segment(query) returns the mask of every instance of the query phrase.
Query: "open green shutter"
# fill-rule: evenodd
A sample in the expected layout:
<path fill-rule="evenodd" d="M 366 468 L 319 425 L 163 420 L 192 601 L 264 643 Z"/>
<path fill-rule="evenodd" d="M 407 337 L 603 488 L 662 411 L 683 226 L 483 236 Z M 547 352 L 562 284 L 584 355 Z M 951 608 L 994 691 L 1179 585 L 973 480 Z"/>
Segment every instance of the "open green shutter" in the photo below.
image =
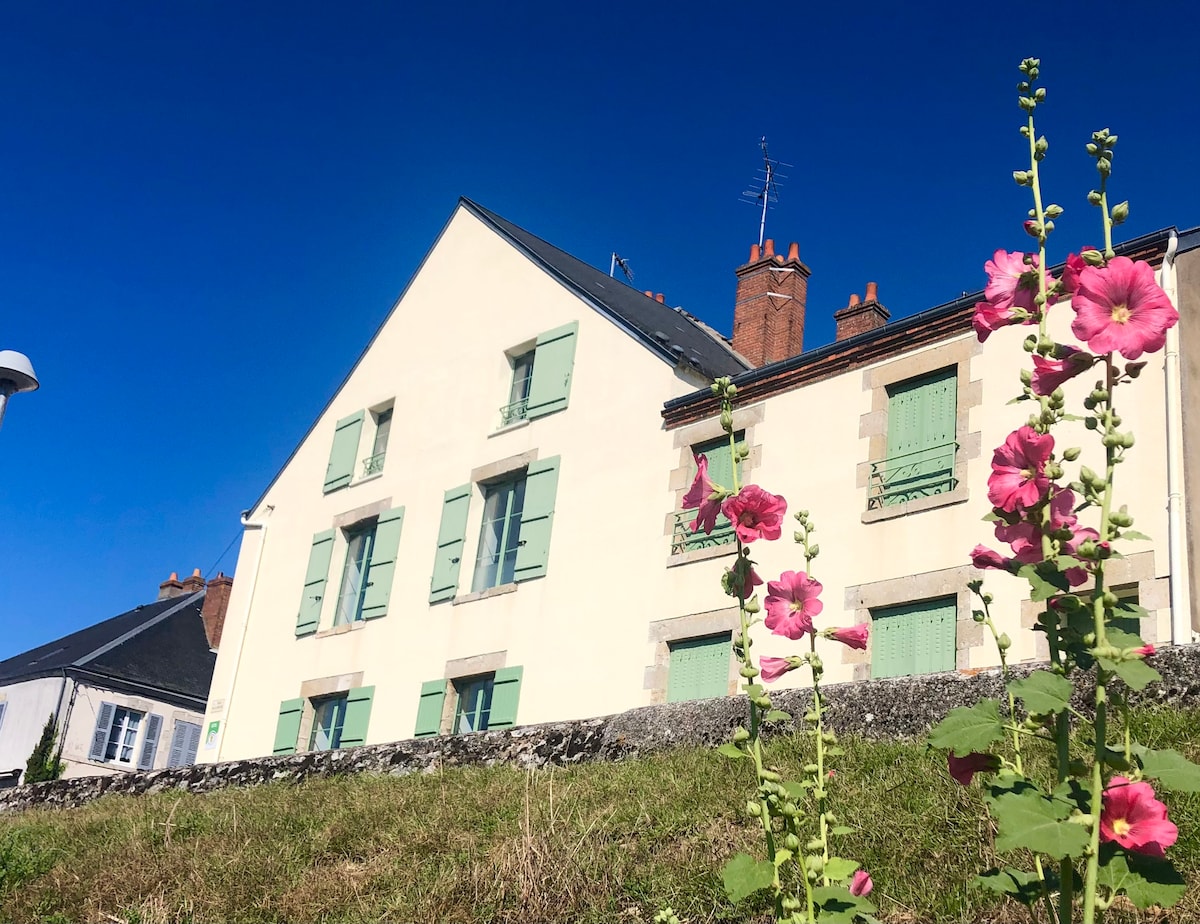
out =
<path fill-rule="evenodd" d="M 289 700 L 282 701 L 280 705 L 273 751 L 274 754 L 287 754 L 296 753 L 301 721 L 305 701 L 302 697 Z"/>
<path fill-rule="evenodd" d="M 684 640 L 669 645 L 670 655 L 668 674 L 667 702 L 673 702 L 718 697 L 728 695 L 731 658 L 731 635 L 724 635 Z"/>
<path fill-rule="evenodd" d="M 362 615 L 365 620 L 386 616 L 393 580 L 405 508 L 401 507 L 382 513 L 378 519 L 369 567 L 367 573 Z"/>
<path fill-rule="evenodd" d="M 453 598 L 457 592 L 459 572 L 465 543 L 466 526 L 472 488 L 471 484 L 466 484 L 445 492 L 435 560 L 431 581 L 430 604 Z"/>
<path fill-rule="evenodd" d="M 538 335 L 526 417 L 531 419 L 566 408 L 568 404 L 578 328 L 578 322 L 572 322 L 564 326 Z"/>
<path fill-rule="evenodd" d="M 446 694 L 447 681 L 443 678 L 424 682 L 421 688 L 415 732 L 416 737 L 434 736 L 440 734 Z"/>
<path fill-rule="evenodd" d="M 349 484 L 352 479 L 357 460 L 360 436 L 364 418 L 364 411 L 359 411 L 354 414 L 342 419 L 337 422 L 324 484 L 324 492 L 328 493 Z"/>
<path fill-rule="evenodd" d="M 374 686 L 368 686 L 351 689 L 348 693 L 340 745 L 342 747 L 352 747 L 365 745 L 373 698 Z"/>
<path fill-rule="evenodd" d="M 506 728 L 515 726 L 519 701 L 520 687 L 523 674 L 523 666 L 501 668 L 495 671 L 488 729 Z"/>
<path fill-rule="evenodd" d="M 527 471 L 519 544 L 517 552 L 513 580 L 518 582 L 546 575 L 555 504 L 560 456 L 555 456 L 548 459 L 531 463 Z"/>
<path fill-rule="evenodd" d="M 903 676 L 952 670 L 956 667 L 956 601 L 952 598 L 935 600 L 872 610 L 871 645 L 872 677 Z"/>
<path fill-rule="evenodd" d="M 334 541 L 334 529 L 314 534 L 295 631 L 297 637 L 315 633 L 319 624 L 323 599 L 331 558 Z"/>

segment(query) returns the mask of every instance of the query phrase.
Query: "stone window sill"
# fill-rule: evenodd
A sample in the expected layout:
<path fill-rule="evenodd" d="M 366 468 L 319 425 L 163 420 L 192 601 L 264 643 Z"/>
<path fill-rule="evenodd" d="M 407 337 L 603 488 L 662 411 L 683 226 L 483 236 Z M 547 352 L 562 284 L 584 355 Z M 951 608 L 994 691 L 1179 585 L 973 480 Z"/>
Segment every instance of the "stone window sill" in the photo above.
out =
<path fill-rule="evenodd" d="M 517 590 L 519 585 L 515 583 L 511 583 L 501 585 L 478 592 L 455 596 L 452 600 L 452 605 L 458 605 L 514 592 Z"/>
<path fill-rule="evenodd" d="M 730 542 L 719 545 L 674 554 L 669 557 L 666 563 L 666 567 L 670 568 L 695 562 L 728 556 L 736 554 L 737 548 L 737 542 Z"/>
<path fill-rule="evenodd" d="M 531 421 L 528 419 L 522 419 L 497 429 L 488 434 L 489 439 L 493 437 L 508 433 L 529 426 Z"/>
<path fill-rule="evenodd" d="M 963 503 L 969 499 L 969 491 L 965 485 L 945 493 L 917 499 L 866 511 L 862 514 L 861 521 L 866 524 L 893 519 L 928 510 Z"/>
<path fill-rule="evenodd" d="M 349 632 L 358 630 L 363 628 L 366 624 L 366 620 L 358 620 L 354 622 L 347 623 L 321 630 L 313 634 L 313 638 L 322 638 L 345 634 Z"/>

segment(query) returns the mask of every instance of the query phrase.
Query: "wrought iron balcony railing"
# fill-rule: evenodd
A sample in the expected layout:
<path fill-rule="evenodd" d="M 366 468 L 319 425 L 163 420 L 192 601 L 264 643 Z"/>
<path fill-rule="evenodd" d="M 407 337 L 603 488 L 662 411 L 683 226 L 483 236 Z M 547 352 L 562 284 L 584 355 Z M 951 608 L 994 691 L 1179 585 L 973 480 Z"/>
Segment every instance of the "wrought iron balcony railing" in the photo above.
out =
<path fill-rule="evenodd" d="M 702 530 L 695 533 L 691 532 L 690 525 L 696 517 L 696 510 L 675 512 L 671 548 L 672 555 L 728 544 L 735 541 L 733 525 L 721 516 L 711 534 L 705 534 Z"/>
<path fill-rule="evenodd" d="M 506 405 L 500 408 L 501 427 L 507 426 L 516 422 L 526 419 L 528 407 L 528 398 L 524 398 Z"/>
<path fill-rule="evenodd" d="M 954 475 L 955 459 L 958 443 L 951 442 L 871 462 L 868 487 L 868 510 L 878 509 L 915 499 L 949 492 L 958 485 Z"/>
<path fill-rule="evenodd" d="M 386 453 L 384 452 L 368 457 L 363 460 L 363 470 L 362 477 L 365 477 L 381 473 L 383 469 Z"/>

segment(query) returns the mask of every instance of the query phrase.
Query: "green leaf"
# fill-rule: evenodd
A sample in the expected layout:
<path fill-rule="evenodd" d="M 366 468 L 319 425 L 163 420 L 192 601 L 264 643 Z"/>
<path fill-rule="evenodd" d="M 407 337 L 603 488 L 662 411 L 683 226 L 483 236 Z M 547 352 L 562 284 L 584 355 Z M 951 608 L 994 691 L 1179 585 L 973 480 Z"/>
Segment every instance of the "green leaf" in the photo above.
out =
<path fill-rule="evenodd" d="M 831 857 L 826 864 L 823 874 L 826 877 L 835 881 L 842 881 L 850 877 L 859 868 L 860 864 L 856 861 L 835 857 Z"/>
<path fill-rule="evenodd" d="M 1132 691 L 1140 691 L 1150 684 L 1162 680 L 1161 674 L 1141 659 L 1114 662 L 1106 658 L 1099 658 L 1099 662 L 1103 667 L 1116 673 Z"/>
<path fill-rule="evenodd" d="M 771 710 L 763 717 L 763 721 L 770 723 L 775 722 L 788 721 L 792 718 L 789 713 L 779 710 Z"/>
<path fill-rule="evenodd" d="M 1184 893 L 1186 886 L 1184 879 L 1168 860 L 1116 851 L 1111 844 L 1101 850 L 1098 883 L 1117 891 L 1123 891 L 1138 909 L 1145 909 L 1156 905 L 1167 907 L 1174 905 Z"/>
<path fill-rule="evenodd" d="M 1158 781 L 1165 788 L 1181 792 L 1200 792 L 1200 767 L 1173 749 L 1146 750 L 1139 756 L 1145 775 Z"/>
<path fill-rule="evenodd" d="M 971 884 L 1002 894 L 1008 895 L 1027 905 L 1033 905 L 1042 898 L 1041 883 L 1036 874 L 1012 868 L 997 869 L 993 868 L 975 878 Z"/>
<path fill-rule="evenodd" d="M 730 742 L 726 742 L 716 749 L 719 754 L 732 759 L 740 759 L 748 757 L 748 754 Z"/>
<path fill-rule="evenodd" d="M 1152 541 L 1150 537 L 1138 531 L 1130 529 L 1122 529 L 1120 533 L 1120 538 L 1137 540 Z"/>
<path fill-rule="evenodd" d="M 1140 637 L 1132 633 L 1127 632 L 1111 627 L 1106 627 L 1106 639 L 1111 646 L 1120 649 L 1137 648 L 1142 647 L 1145 643 Z"/>
<path fill-rule="evenodd" d="M 735 904 L 757 891 L 771 886 L 774 881 L 775 869 L 771 863 L 764 860 L 758 861 L 746 854 L 740 852 L 726 864 L 723 873 L 723 883 L 727 895 Z"/>
<path fill-rule="evenodd" d="M 985 751 L 993 743 L 1004 738 L 1004 731 L 1000 721 L 998 702 L 988 699 L 969 707 L 959 707 L 953 710 L 930 731 L 929 742 L 935 748 L 954 751 L 955 755 L 961 757 L 977 751 Z"/>
<path fill-rule="evenodd" d="M 826 915 L 845 914 L 850 914 L 852 920 L 855 913 L 869 913 L 878 910 L 866 897 L 852 895 L 847 887 L 841 886 L 817 886 L 813 888 L 813 903 L 821 907 L 820 921 L 824 922 L 837 919 Z"/>
<path fill-rule="evenodd" d="M 834 756 L 844 756 L 845 752 L 841 747 L 835 745 L 833 746 L 826 746 L 825 751 L 825 757 Z"/>
<path fill-rule="evenodd" d="M 791 860 L 794 854 L 792 850 L 785 848 L 781 848 L 776 851 L 774 862 L 774 866 L 779 867 Z"/>
<path fill-rule="evenodd" d="M 1008 686 L 1009 691 L 1023 700 L 1027 709 L 1032 713 L 1059 713 L 1068 707 L 1073 688 L 1071 683 L 1065 677 L 1043 670 L 1032 672 L 1027 678 L 1011 681 Z"/>
<path fill-rule="evenodd" d="M 854 833 L 855 829 L 854 828 L 842 825 L 838 825 L 831 828 L 829 833 L 836 836 L 842 836 Z"/>
<path fill-rule="evenodd" d="M 1044 573 L 1040 573 L 1034 564 L 1026 564 L 1019 569 L 1017 575 L 1029 581 L 1031 588 L 1031 600 L 1036 602 L 1050 598 L 1058 594 L 1069 590 L 1069 585 L 1065 575 L 1056 570 L 1045 569 Z"/>
<path fill-rule="evenodd" d="M 794 801 L 798 801 L 806 796 L 807 788 L 804 784 L 790 781 L 786 781 L 781 784 L 784 788 L 789 798 Z"/>
<path fill-rule="evenodd" d="M 1068 804 L 1047 798 L 1030 788 L 1019 793 L 1004 793 L 991 801 L 991 808 L 999 829 L 995 844 L 997 851 L 1007 852 L 1023 848 L 1058 859 L 1082 856 L 1089 842 L 1088 831 L 1081 825 L 1065 821 L 1071 810 Z"/>

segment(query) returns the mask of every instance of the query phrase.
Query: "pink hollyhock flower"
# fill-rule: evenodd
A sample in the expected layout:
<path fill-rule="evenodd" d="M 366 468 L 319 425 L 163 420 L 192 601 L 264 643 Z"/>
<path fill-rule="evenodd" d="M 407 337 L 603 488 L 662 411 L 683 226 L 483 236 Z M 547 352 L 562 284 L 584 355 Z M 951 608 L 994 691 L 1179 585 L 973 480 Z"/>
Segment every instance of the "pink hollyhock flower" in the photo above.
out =
<path fill-rule="evenodd" d="M 788 571 L 783 573 L 778 581 L 768 582 L 768 595 L 764 601 L 767 614 L 764 623 L 774 634 L 797 640 L 813 630 L 812 618 L 822 612 L 823 604 L 819 597 L 823 587 L 819 582 L 808 577 L 805 572 Z"/>
<path fill-rule="evenodd" d="M 772 683 L 796 667 L 786 658 L 764 656 L 759 658 L 762 681 L 766 683 Z"/>
<path fill-rule="evenodd" d="M 1025 262 L 1026 254 L 1018 252 L 1008 252 L 1000 248 L 984 266 L 989 278 L 984 294 L 987 301 L 998 310 L 1021 308 L 1033 314 L 1035 304 L 1034 300 L 1038 287 L 1037 271 L 1038 255 L 1029 255 L 1030 263 Z"/>
<path fill-rule="evenodd" d="M 1067 294 L 1072 295 L 1077 291 L 1081 274 L 1088 265 L 1081 255 L 1083 251 L 1095 250 L 1091 247 L 1082 247 L 1079 254 L 1070 254 L 1067 258 L 1061 279 L 1063 284 L 1063 289 Z"/>
<path fill-rule="evenodd" d="M 697 473 L 693 482 L 683 499 L 683 509 L 698 509 L 697 516 L 689 526 L 693 533 L 703 527 L 705 534 L 710 534 L 715 526 L 717 516 L 721 509 L 720 492 L 718 486 L 709 480 L 707 473 L 708 463 L 705 454 L 694 455 L 697 468 Z"/>
<path fill-rule="evenodd" d="M 725 500 L 722 509 L 726 516 L 734 525 L 738 538 L 747 544 L 759 538 L 772 540 L 780 538 L 782 518 L 786 512 L 786 500 L 781 496 L 776 496 L 755 485 L 745 485 L 739 493 Z"/>
<path fill-rule="evenodd" d="M 1048 490 L 1050 482 L 1043 471 L 1053 450 L 1054 440 L 1050 434 L 1040 434 L 1026 425 L 1010 434 L 1003 445 L 995 450 L 992 462 L 993 473 L 989 478 L 988 496 L 994 506 L 1009 512 L 1034 506 Z"/>
<path fill-rule="evenodd" d="M 1095 353 L 1118 352 L 1129 360 L 1136 360 L 1145 352 L 1153 352 L 1163 348 L 1166 331 L 1179 320 L 1178 313 L 1154 278 L 1154 272 L 1148 263 L 1115 256 L 1105 267 L 1088 267 L 1081 273 L 1078 289 L 1071 302 L 1076 314 L 1071 331 Z"/>
<path fill-rule="evenodd" d="M 852 878 L 849 890 L 851 894 L 857 897 L 865 896 L 871 892 L 873 888 L 873 883 L 871 877 L 865 870 L 860 869 L 855 871 Z"/>
<path fill-rule="evenodd" d="M 976 772 L 993 772 L 1000 767 L 1000 759 L 993 755 L 980 753 L 972 753 L 960 758 L 951 751 L 947 756 L 949 774 L 961 785 L 969 786 Z"/>
<path fill-rule="evenodd" d="M 1131 782 L 1123 776 L 1114 776 L 1103 793 L 1103 807 L 1100 823 L 1101 840 L 1115 842 L 1131 851 L 1161 858 L 1164 854 L 1164 849 L 1174 844 L 1178 837 L 1178 827 L 1167 819 L 1167 807 L 1156 798 L 1152 786 L 1144 782 Z"/>
<path fill-rule="evenodd" d="M 741 596 L 742 600 L 749 600 L 753 594 L 753 588 L 763 584 L 761 577 L 757 574 L 752 565 L 746 564 Z M 731 595 L 736 596 L 736 585 L 731 585 Z M 731 581 L 737 580 L 731 577 Z"/>
<path fill-rule="evenodd" d="M 1148 643 L 1134 650 L 1133 653 L 1144 657 L 1150 657 L 1156 655 L 1156 646 L 1152 643 Z"/>
<path fill-rule="evenodd" d="M 1048 396 L 1065 382 L 1090 368 L 1097 359 L 1090 354 L 1069 346 L 1061 346 L 1058 351 L 1062 354 L 1060 359 L 1049 359 L 1035 354 L 1032 359 L 1034 367 L 1031 384 L 1034 393 L 1041 396 Z"/>
<path fill-rule="evenodd" d="M 852 627 L 843 627 L 827 630 L 826 637 L 832 638 L 844 644 L 853 649 L 866 650 L 869 628 L 866 624 L 860 624 Z"/>
<path fill-rule="evenodd" d="M 1010 559 L 1006 559 L 997 552 L 979 544 L 971 551 L 971 561 L 973 566 L 980 569 L 999 569 L 1006 570 Z"/>

